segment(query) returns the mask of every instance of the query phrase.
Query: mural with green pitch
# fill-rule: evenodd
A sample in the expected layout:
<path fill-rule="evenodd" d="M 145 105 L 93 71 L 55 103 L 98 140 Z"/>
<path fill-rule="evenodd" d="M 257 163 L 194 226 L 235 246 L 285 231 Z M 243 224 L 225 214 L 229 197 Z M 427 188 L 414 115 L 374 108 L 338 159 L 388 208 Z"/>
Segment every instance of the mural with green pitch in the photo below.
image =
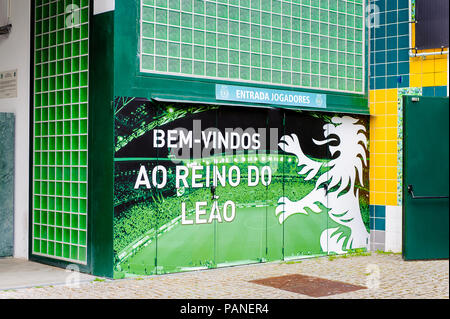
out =
<path fill-rule="evenodd" d="M 345 252 L 351 249 L 368 247 L 368 118 L 364 116 L 299 111 L 190 104 L 157 103 L 144 99 L 118 97 L 115 102 L 114 243 L 114 277 L 121 278 L 129 276 L 159 274 L 269 261 Z"/>

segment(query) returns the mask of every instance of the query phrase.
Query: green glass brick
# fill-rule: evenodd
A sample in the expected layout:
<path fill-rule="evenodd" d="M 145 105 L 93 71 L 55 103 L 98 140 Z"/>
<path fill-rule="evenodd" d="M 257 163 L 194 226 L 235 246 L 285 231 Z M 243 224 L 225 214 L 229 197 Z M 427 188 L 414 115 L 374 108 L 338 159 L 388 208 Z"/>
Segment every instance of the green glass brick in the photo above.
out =
<path fill-rule="evenodd" d="M 87 228 L 87 219 L 85 215 L 79 215 L 79 229 L 86 230 Z"/>
<path fill-rule="evenodd" d="M 207 47 L 206 50 L 206 60 L 211 62 L 215 62 L 217 59 L 216 54 L 217 56 L 217 50 L 215 48 L 211 48 Z"/>
<path fill-rule="evenodd" d="M 64 139 L 63 140 L 64 150 L 66 151 L 70 150 L 70 136 L 64 136 L 60 138 Z"/>
<path fill-rule="evenodd" d="M 192 14 L 183 12 L 181 14 L 181 26 L 188 28 L 191 28 L 192 26 L 193 17 Z"/>
<path fill-rule="evenodd" d="M 71 56 L 74 56 L 75 57 L 80 55 L 80 42 L 73 42 L 72 45 L 72 49 Z"/>
<path fill-rule="evenodd" d="M 87 251 L 85 247 L 79 247 L 79 260 L 83 262 L 86 262 Z"/>
<path fill-rule="evenodd" d="M 280 71 L 272 70 L 272 82 L 278 84 L 282 84 L 281 76 L 281 72 Z"/>
<path fill-rule="evenodd" d="M 143 23 L 142 26 L 142 36 L 144 37 L 153 38 L 155 35 L 155 25 L 152 23 Z"/>
<path fill-rule="evenodd" d="M 359 80 L 362 80 L 363 78 L 363 69 L 361 68 L 356 68 L 355 71 L 355 78 Z M 359 82 L 361 81 L 356 81 Z"/>
<path fill-rule="evenodd" d="M 275 57 L 272 57 L 272 69 L 279 70 L 281 70 L 281 58 L 277 57 L 273 56 Z M 272 75 L 273 77 L 273 72 Z"/>
<path fill-rule="evenodd" d="M 61 257 L 63 256 L 62 247 L 63 245 L 60 243 L 55 243 L 55 256 L 57 257 Z M 58 235 L 58 230 L 61 231 L 60 229 L 57 229 L 56 232 Z"/>
<path fill-rule="evenodd" d="M 205 17 L 201 15 L 194 15 L 194 28 L 197 29 L 201 30 L 205 30 Z"/>
<path fill-rule="evenodd" d="M 57 15 L 56 22 L 56 29 L 59 30 L 60 30 L 65 28 L 65 16 L 63 15 L 59 15 L 58 17 Z"/>
<path fill-rule="evenodd" d="M 338 76 L 341 77 L 345 77 L 346 75 L 346 67 L 342 65 L 338 65 Z"/>
<path fill-rule="evenodd" d="M 55 243 L 50 241 L 48 243 L 48 249 L 47 254 L 53 256 L 54 256 L 55 252 Z M 52 239 L 53 241 L 54 233 L 54 228 L 51 228 L 51 236 L 49 232 L 49 239 Z M 53 238 L 50 238 L 51 237 Z"/>
<path fill-rule="evenodd" d="M 250 68 L 246 67 L 240 67 L 240 79 L 245 80 L 250 80 Z"/>
<path fill-rule="evenodd" d="M 348 79 L 347 82 L 346 90 L 347 89 L 349 91 L 354 91 L 355 85 L 355 84 L 354 80 L 352 80 Z"/>
<path fill-rule="evenodd" d="M 206 65 L 206 74 L 207 76 L 216 77 L 217 73 L 217 64 L 209 62 L 207 62 Z"/>
<path fill-rule="evenodd" d="M 41 245 L 40 252 L 43 254 L 47 254 L 47 242 L 46 240 L 42 240 L 40 241 Z M 41 235 L 42 237 L 42 234 Z"/>
<path fill-rule="evenodd" d="M 251 80 L 256 81 L 260 81 L 261 79 L 261 69 L 257 68 L 252 68 L 251 71 Z"/>
<path fill-rule="evenodd" d="M 161 57 L 155 57 L 155 70 L 158 71 L 167 72 L 167 58 Z"/>
<path fill-rule="evenodd" d="M 281 54 L 281 43 L 273 42 L 272 45 L 272 54 L 275 55 L 280 56 Z"/>
<path fill-rule="evenodd" d="M 192 74 L 193 70 L 193 62 L 189 60 L 182 60 L 181 68 L 187 72 L 187 74 Z"/>
<path fill-rule="evenodd" d="M 88 102 L 88 89 L 86 88 L 81 88 L 80 91 L 80 96 L 79 100 L 81 103 L 86 102 Z"/>
<path fill-rule="evenodd" d="M 206 32 L 206 45 L 214 47 L 216 46 L 217 39 L 216 37 L 216 33 L 208 32 Z"/>
<path fill-rule="evenodd" d="M 56 45 L 57 41 L 56 38 L 57 40 L 56 34 L 57 33 L 53 32 L 51 34 L 50 32 L 49 39 L 49 45 L 52 46 Z"/>
<path fill-rule="evenodd" d="M 292 83 L 292 74 L 289 72 L 282 72 L 281 75 L 281 82 L 286 85 L 291 85 Z"/>
<path fill-rule="evenodd" d="M 192 74 L 193 62 L 190 60 L 186 60 L 182 59 L 181 62 L 181 73 L 188 74 Z M 85 165 L 83 161 L 82 160 L 81 156 L 80 159 L 80 163 L 81 165 Z"/>
<path fill-rule="evenodd" d="M 155 10 L 153 7 L 149 7 L 145 6 L 142 9 L 142 17 L 144 21 L 153 22 L 155 21 Z"/>
<path fill-rule="evenodd" d="M 281 61 L 281 66 L 282 70 L 285 70 L 290 71 L 292 68 L 292 60 L 288 58 L 282 58 Z"/>
<path fill-rule="evenodd" d="M 80 231 L 79 234 L 79 244 L 82 245 L 86 245 L 87 241 L 87 233 L 84 231 Z"/>
<path fill-rule="evenodd" d="M 82 183 L 81 183 L 79 187 L 79 191 L 80 197 L 86 197 L 87 195 L 87 188 L 86 184 Z"/>
<path fill-rule="evenodd" d="M 54 226 L 55 224 L 55 212 L 49 211 L 47 217 L 47 224 L 51 226 Z M 55 208 L 54 201 L 55 203 L 55 198 L 51 197 L 49 199 L 49 209 L 53 209 Z M 50 238 L 48 239 L 52 239 L 54 238 Z M 53 204 L 50 204 L 51 203 Z"/>
<path fill-rule="evenodd" d="M 282 30 L 281 34 L 281 38 L 284 43 L 289 43 L 293 41 L 291 41 L 292 39 L 292 32 L 288 30 Z"/>
<path fill-rule="evenodd" d="M 83 24 L 81 27 L 80 35 L 80 39 L 87 39 L 89 34 L 89 31 L 88 24 Z"/>

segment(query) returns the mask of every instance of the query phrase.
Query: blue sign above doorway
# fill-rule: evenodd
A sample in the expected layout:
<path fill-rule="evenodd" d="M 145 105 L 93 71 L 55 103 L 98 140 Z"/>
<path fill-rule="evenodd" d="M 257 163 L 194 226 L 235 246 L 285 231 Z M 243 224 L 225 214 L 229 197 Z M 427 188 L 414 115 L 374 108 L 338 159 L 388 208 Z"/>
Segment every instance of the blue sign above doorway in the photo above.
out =
<path fill-rule="evenodd" d="M 254 103 L 271 104 L 289 106 L 320 108 L 326 108 L 326 94 L 319 94 L 303 92 L 283 90 L 266 89 L 253 87 L 236 86 L 216 84 L 216 99 L 219 100 Z"/>

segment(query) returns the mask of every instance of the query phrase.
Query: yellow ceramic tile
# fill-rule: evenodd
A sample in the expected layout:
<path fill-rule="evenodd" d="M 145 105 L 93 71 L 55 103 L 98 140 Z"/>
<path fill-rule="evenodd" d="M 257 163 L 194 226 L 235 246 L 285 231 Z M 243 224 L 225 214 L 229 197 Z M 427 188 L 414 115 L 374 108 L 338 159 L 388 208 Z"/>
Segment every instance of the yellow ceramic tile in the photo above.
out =
<path fill-rule="evenodd" d="M 370 102 L 369 105 L 369 110 L 371 115 L 374 115 L 375 113 L 375 104 L 374 102 Z"/>
<path fill-rule="evenodd" d="M 373 193 L 371 192 L 369 196 L 369 201 L 370 205 L 376 205 L 375 200 L 375 193 Z"/>
<path fill-rule="evenodd" d="M 387 205 L 385 204 L 386 202 L 386 194 L 384 193 L 380 193 L 376 192 L 375 194 L 375 198 L 376 204 L 374 205 Z"/>
<path fill-rule="evenodd" d="M 386 140 L 386 129 L 384 128 L 375 128 L 374 133 L 374 140 L 377 141 L 382 141 Z"/>
<path fill-rule="evenodd" d="M 447 84 L 447 72 L 438 72 L 440 73 L 435 73 L 435 85 L 438 86 L 446 86 Z"/>
<path fill-rule="evenodd" d="M 374 172 L 373 168 L 370 168 L 369 171 L 369 187 L 370 185 L 369 191 L 372 191 L 374 186 L 375 181 L 374 178 Z"/>
<path fill-rule="evenodd" d="M 386 205 L 395 206 L 397 205 L 397 193 L 386 193 L 385 197 L 386 203 Z"/>
<path fill-rule="evenodd" d="M 435 71 L 435 62 L 433 58 L 431 58 L 427 57 L 422 63 L 422 72 L 425 73 L 434 73 Z"/>
<path fill-rule="evenodd" d="M 375 90 L 370 90 L 369 93 L 369 99 L 372 103 L 374 101 L 375 97 Z"/>
<path fill-rule="evenodd" d="M 390 128 L 386 128 L 386 139 L 388 140 L 392 140 L 397 139 L 398 134 L 397 129 L 398 128 L 388 127 Z M 391 150 L 386 150 L 389 151 Z"/>
<path fill-rule="evenodd" d="M 389 179 L 396 179 L 397 177 L 397 168 L 396 166 L 394 167 L 386 167 L 386 178 Z"/>
<path fill-rule="evenodd" d="M 374 190 L 375 192 L 379 192 L 381 193 L 386 192 L 386 181 L 384 180 L 375 180 Z"/>
<path fill-rule="evenodd" d="M 373 191 L 373 190 L 375 186 L 375 180 L 371 178 L 369 180 L 369 190 L 372 191 Z"/>
<path fill-rule="evenodd" d="M 386 127 L 397 127 L 398 123 L 398 119 L 397 115 L 387 115 L 386 118 Z"/>
<path fill-rule="evenodd" d="M 375 129 L 376 127 L 376 119 L 377 115 L 373 115 L 371 116 L 370 117 L 370 122 L 369 124 L 371 129 Z"/>
<path fill-rule="evenodd" d="M 375 179 L 385 179 L 386 177 L 386 168 L 384 167 L 374 167 L 374 175 Z"/>
<path fill-rule="evenodd" d="M 435 72 L 443 72 L 447 70 L 447 55 L 443 55 L 445 56 L 439 56 L 434 60 L 435 64 Z"/>
<path fill-rule="evenodd" d="M 421 74 L 422 72 L 422 66 L 421 62 L 419 58 L 410 58 L 410 74 Z"/>
<path fill-rule="evenodd" d="M 384 114 L 397 114 L 397 110 L 398 106 L 397 101 L 392 102 L 392 101 L 386 103 L 386 113 Z"/>
<path fill-rule="evenodd" d="M 396 89 L 387 89 L 386 92 L 386 101 L 397 102 L 398 96 L 398 90 Z"/>
<path fill-rule="evenodd" d="M 397 190 L 397 180 L 386 180 L 386 192 L 395 193 Z"/>
<path fill-rule="evenodd" d="M 371 118 L 371 122 L 370 124 L 376 129 L 378 128 L 382 128 L 386 127 L 386 117 L 382 115 L 376 115 L 372 117 Z"/>
<path fill-rule="evenodd" d="M 397 139 L 392 139 L 394 140 L 387 140 L 385 143 L 385 152 L 388 153 L 397 153 Z"/>
<path fill-rule="evenodd" d="M 382 102 L 377 102 L 375 105 L 375 114 L 377 115 L 384 116 L 386 112 L 386 102 L 384 101 Z"/>
<path fill-rule="evenodd" d="M 422 79 L 422 86 L 425 87 L 435 86 L 435 77 L 434 73 L 424 73 Z"/>
<path fill-rule="evenodd" d="M 371 134 L 371 138 L 369 142 L 369 153 L 371 154 L 375 152 L 375 145 L 372 139 L 372 135 Z"/>
<path fill-rule="evenodd" d="M 411 72 L 410 77 L 410 87 L 422 87 L 422 74 L 412 74 Z"/>
<path fill-rule="evenodd" d="M 373 163 L 373 167 L 385 167 L 387 162 L 386 154 L 382 153 L 380 154 L 374 154 Z"/>
<path fill-rule="evenodd" d="M 398 155 L 397 153 L 387 153 L 386 156 L 386 166 L 390 166 L 393 167 L 397 165 L 397 161 Z"/>
<path fill-rule="evenodd" d="M 385 141 L 375 141 L 373 142 L 374 146 L 374 152 L 379 153 L 385 153 L 386 149 L 386 145 Z"/>
<path fill-rule="evenodd" d="M 377 102 L 383 102 L 385 101 L 386 93 L 384 89 L 379 89 L 381 90 L 376 90 L 375 92 L 374 101 Z"/>

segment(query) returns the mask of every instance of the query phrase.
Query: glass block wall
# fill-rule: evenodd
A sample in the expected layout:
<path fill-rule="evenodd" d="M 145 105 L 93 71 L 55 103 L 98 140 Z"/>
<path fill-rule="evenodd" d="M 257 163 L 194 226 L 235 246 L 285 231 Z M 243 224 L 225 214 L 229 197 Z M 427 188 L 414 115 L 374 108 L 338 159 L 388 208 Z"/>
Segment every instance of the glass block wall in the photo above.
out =
<path fill-rule="evenodd" d="M 364 93 L 365 53 L 364 38 L 364 0 L 207 0 L 141 0 L 141 71 L 146 72 L 178 75 L 302 87 L 356 93 Z"/>
<path fill-rule="evenodd" d="M 88 145 L 88 70 L 89 0 L 35 0 L 34 67 L 34 102 L 33 139 L 32 254 L 83 264 L 87 262 L 87 177 Z"/>

